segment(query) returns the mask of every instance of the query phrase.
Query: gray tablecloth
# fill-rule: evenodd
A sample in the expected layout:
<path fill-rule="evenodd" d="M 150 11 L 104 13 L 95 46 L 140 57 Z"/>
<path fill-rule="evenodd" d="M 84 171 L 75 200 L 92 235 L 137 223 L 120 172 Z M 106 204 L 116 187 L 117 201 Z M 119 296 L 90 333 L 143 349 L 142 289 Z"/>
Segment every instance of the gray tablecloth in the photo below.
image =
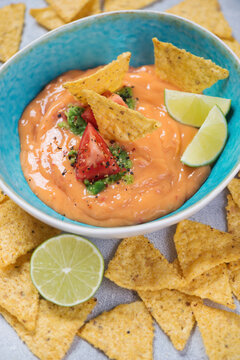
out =
<path fill-rule="evenodd" d="M 207 358 L 198 328 L 195 328 L 191 337 L 184 351 L 180 352 L 176 351 L 167 337 L 159 327 L 155 324 L 154 356 L 154 360 L 202 360 Z M 28 349 L 19 339 L 14 330 L 0 317 L 0 360 L 31 360 L 36 359 Z M 138 298 L 135 293 L 118 287 L 105 278 L 102 284 L 96 295 L 98 303 L 91 317 L 93 317 L 99 314 L 104 310 L 108 310 L 119 304 L 132 302 Z M 226 218 L 225 214 L 226 196 L 226 189 L 208 205 L 202 210 L 192 217 L 193 220 L 208 224 L 220 230 L 226 230 Z M 33 18 L 28 14 L 31 7 L 36 8 L 45 6 L 44 0 L 22 0 L 27 6 L 26 19 L 21 48 L 40 36 L 46 33 L 46 30 L 37 24 Z M 66 360 L 102 360 L 107 359 L 105 355 L 88 344 L 84 341 L 76 337 L 72 346 L 66 357 Z M 149 235 L 148 237 L 154 244 L 169 260 L 173 260 L 176 256 L 173 241 L 173 235 L 175 231 L 175 225 L 160 231 Z M 240 42 L 240 0 L 219 0 L 226 17 L 233 29 L 234 35 Z M 118 244 L 118 240 L 100 240 L 92 239 L 104 256 L 106 265 L 114 253 Z M 148 7 L 148 9 L 163 11 L 180 2 L 179 0 L 161 0 Z M 20 2 L 20 0 L 0 0 L 0 7 L 8 4 Z M 236 302 L 238 311 L 240 314 L 240 304 Z"/>

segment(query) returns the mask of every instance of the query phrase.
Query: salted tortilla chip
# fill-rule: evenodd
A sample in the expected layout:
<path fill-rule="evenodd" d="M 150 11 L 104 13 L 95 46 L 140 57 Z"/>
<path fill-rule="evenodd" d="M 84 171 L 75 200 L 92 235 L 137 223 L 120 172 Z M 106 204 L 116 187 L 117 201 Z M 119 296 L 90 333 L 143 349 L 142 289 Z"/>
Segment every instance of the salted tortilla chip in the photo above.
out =
<path fill-rule="evenodd" d="M 195 22 L 200 25 L 222 38 L 230 39 L 232 34 L 232 30 L 221 10 L 218 0 L 201 0 L 201 4 L 198 0 L 185 0 L 174 6 L 166 11 L 166 12 L 181 16 Z"/>
<path fill-rule="evenodd" d="M 240 339 L 240 316 L 234 313 L 209 307 L 204 305 L 200 302 L 192 303 L 192 308 L 200 330 L 209 360 L 221 360 L 228 359 L 235 360 L 239 359 Z"/>
<path fill-rule="evenodd" d="M 230 40 L 223 39 L 223 40 L 226 44 L 226 45 L 230 47 L 240 59 L 240 44 L 235 38 L 231 38 Z"/>
<path fill-rule="evenodd" d="M 230 287 L 228 272 L 226 264 L 220 264 L 195 278 L 184 286 L 177 289 L 185 294 L 198 296 L 203 299 L 208 299 L 233 309 L 236 307 L 232 296 L 231 285 Z"/>
<path fill-rule="evenodd" d="M 79 336 L 104 352 L 109 358 L 117 360 L 137 360 L 135 359 L 149 360 L 153 359 L 152 351 L 153 337 L 154 337 L 152 317 L 147 310 L 143 302 L 138 301 L 130 304 L 122 304 L 107 312 L 105 312 L 88 322 L 78 333 Z"/>
<path fill-rule="evenodd" d="M 5 6 L 0 9 L 0 61 L 6 61 L 18 51 L 20 45 L 22 32 L 24 23 L 25 4 L 21 3 L 13 4 Z"/>
<path fill-rule="evenodd" d="M 139 9 L 147 6 L 154 2 L 156 0 L 105 0 L 104 5 L 104 10 L 108 12 L 109 11 L 126 10 L 130 10 Z"/>
<path fill-rule="evenodd" d="M 16 318 L 3 309 L 0 309 L 0 312 L 9 324 L 13 327 L 20 337 L 26 344 L 32 352 L 34 354 L 41 360 L 59 360 L 63 358 L 67 351 L 69 349 L 78 329 L 83 325 L 87 317 L 91 312 L 95 306 L 96 300 L 92 299 L 84 303 L 74 307 L 63 307 L 55 305 L 42 299 L 40 301 L 39 314 L 34 332 L 30 332 L 24 328 L 22 324 L 18 322 Z"/>
<path fill-rule="evenodd" d="M 7 195 L 5 195 L 3 191 L 2 191 L 0 187 L 0 204 L 4 202 L 9 199 Z"/>
<path fill-rule="evenodd" d="M 149 241 L 145 236 L 137 236 L 124 239 L 120 244 L 112 260 L 111 260 L 105 273 L 106 277 L 120 286 L 126 288 L 139 291 L 140 290 L 160 290 L 166 288 L 170 289 L 179 287 L 183 280 L 173 265 L 169 263 L 166 259 Z"/>
<path fill-rule="evenodd" d="M 80 0 L 82 1 L 76 0 L 46 0 L 47 2 L 53 9 L 65 22 L 69 22 L 75 18 L 81 11 L 91 0 Z"/>
<path fill-rule="evenodd" d="M 25 328 L 31 331 L 35 329 L 36 321 L 38 315 L 39 305 L 39 297 L 38 293 L 31 280 L 30 273 L 30 259 L 31 255 L 27 254 L 17 260 L 15 264 L 7 266 L 7 267 L 0 269 L 0 306 L 9 312 L 9 313 L 17 318 L 19 322 L 23 324 Z"/>
<path fill-rule="evenodd" d="M 228 183 L 228 188 L 232 196 L 233 200 L 239 208 L 240 206 L 240 179 L 234 178 L 234 180 L 233 178 L 229 184 Z"/>
<path fill-rule="evenodd" d="M 31 9 L 30 8 L 30 13 L 36 20 L 39 24 L 43 26 L 49 30 L 52 30 L 61 26 L 65 24 L 65 23 L 56 13 L 51 7 L 45 7 L 47 8 Z"/>
<path fill-rule="evenodd" d="M 127 141 L 133 141 L 139 138 L 145 137 L 147 134 L 151 133 L 161 126 L 160 122 L 153 119 L 146 118 L 144 115 L 137 111 L 130 109 L 118 104 L 107 98 L 96 93 L 91 90 L 83 90 L 83 93 L 94 114 L 99 130 L 102 136 L 107 139 L 111 140 L 115 140 L 120 142 Z"/>
<path fill-rule="evenodd" d="M 155 65 L 157 75 L 162 79 L 178 87 L 183 91 L 196 93 L 200 93 L 205 89 L 210 87 L 219 80 L 227 78 L 229 74 L 228 70 L 222 68 L 211 61 L 194 55 L 182 49 L 176 47 L 170 43 L 160 42 L 156 37 L 153 40 L 154 45 Z"/>
<path fill-rule="evenodd" d="M 178 224 L 174 239 L 180 265 L 184 276 L 188 282 L 207 271 L 220 264 L 237 260 L 240 258 L 240 238 L 237 238 L 227 233 L 214 229 L 207 225 L 185 219 Z"/>
<path fill-rule="evenodd" d="M 1 224 L 0 229 L 0 268 L 14 263 L 18 258 L 34 248 L 44 241 L 54 236 L 58 235 L 60 231 L 49 226 L 32 217 L 19 207 L 11 200 L 8 200 L 0 205 L 0 220 Z"/>
<path fill-rule="evenodd" d="M 118 56 L 117 60 L 115 60 L 98 70 L 93 74 L 89 76 L 80 78 L 79 80 L 64 83 L 63 86 L 71 92 L 77 99 L 83 103 L 86 103 L 87 101 L 86 97 L 82 93 L 83 89 L 92 90 L 99 94 L 109 91 L 113 92 L 119 89 L 123 84 L 124 77 L 127 72 L 129 68 L 129 64 L 131 53 L 129 52 L 125 52 Z"/>
<path fill-rule="evenodd" d="M 240 300 L 240 260 L 236 261 L 235 261 L 228 264 L 229 276 L 230 284 L 233 292 L 237 299 Z"/>
<path fill-rule="evenodd" d="M 151 292 L 152 291 L 139 291 L 138 293 L 141 298 L 144 302 L 147 308 L 153 317 L 162 329 L 170 338 L 174 346 L 177 350 L 182 351 L 184 348 L 187 342 L 195 322 L 191 307 L 191 301 L 195 298 L 184 294 L 178 291 L 174 290 L 163 289 L 163 290 Z"/>
<path fill-rule="evenodd" d="M 86 3 L 86 4 L 80 11 L 77 15 L 73 20 L 75 20 L 88 16 L 97 14 L 101 12 L 100 1 L 98 0 L 91 0 Z"/>
<path fill-rule="evenodd" d="M 232 196 L 230 194 L 227 196 L 228 202 L 228 203 L 226 207 L 227 215 L 228 232 L 235 236 L 240 238 L 240 209 L 233 200 Z"/>

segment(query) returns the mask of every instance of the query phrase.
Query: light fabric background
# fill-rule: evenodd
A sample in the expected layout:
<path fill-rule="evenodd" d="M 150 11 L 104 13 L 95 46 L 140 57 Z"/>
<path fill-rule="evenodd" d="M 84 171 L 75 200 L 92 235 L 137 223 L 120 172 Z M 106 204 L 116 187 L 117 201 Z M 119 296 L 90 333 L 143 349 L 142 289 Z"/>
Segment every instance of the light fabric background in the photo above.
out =
<path fill-rule="evenodd" d="M 155 324 L 154 355 L 154 360 L 203 360 L 207 359 L 204 348 L 198 328 L 195 328 L 191 337 L 184 351 L 180 352 L 176 351 L 167 337 L 159 327 Z M 36 359 L 28 349 L 21 341 L 13 329 L 0 317 L 0 360 L 32 360 Z M 102 284 L 96 295 L 98 303 L 91 317 L 95 317 L 103 311 L 108 310 L 121 303 L 128 303 L 138 299 L 137 295 L 133 292 L 121 288 L 112 283 L 108 280 L 104 279 Z M 226 230 L 226 222 L 225 211 L 227 190 L 225 190 L 207 206 L 190 219 L 207 224 L 221 230 Z M 22 0 L 27 6 L 24 31 L 21 48 L 25 46 L 38 37 L 46 33 L 46 30 L 37 24 L 35 20 L 28 14 L 31 7 L 36 8 L 45 6 L 44 0 Z M 72 346 L 64 360 L 103 360 L 108 358 L 105 355 L 84 341 L 76 337 Z M 149 238 L 160 251 L 171 261 L 176 257 L 173 240 L 173 235 L 175 231 L 175 225 L 160 231 L 148 235 Z M 233 30 L 235 36 L 240 42 L 240 0 L 219 0 L 223 11 Z M 106 265 L 113 255 L 119 242 L 118 240 L 102 240 L 91 239 L 101 251 L 104 257 Z M 180 2 L 179 0 L 161 0 L 146 8 L 149 9 L 163 11 Z M 20 2 L 20 0 L 0 0 L 0 7 L 12 3 Z M 240 315 L 240 304 L 236 302 L 237 306 L 237 311 Z M 198 1 L 200 6 L 201 0 Z"/>

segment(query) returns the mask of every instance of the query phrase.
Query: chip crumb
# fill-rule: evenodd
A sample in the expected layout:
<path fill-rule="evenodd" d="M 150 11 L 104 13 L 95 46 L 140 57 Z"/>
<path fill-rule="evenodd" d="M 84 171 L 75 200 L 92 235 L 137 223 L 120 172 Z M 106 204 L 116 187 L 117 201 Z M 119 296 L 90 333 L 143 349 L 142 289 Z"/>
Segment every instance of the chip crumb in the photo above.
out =
<path fill-rule="evenodd" d="M 5 310 L 0 308 L 0 312 L 6 320 L 15 330 L 19 336 L 26 344 L 35 356 L 36 355 L 40 360 L 58 360 L 62 359 L 70 347 L 75 336 L 78 330 L 84 323 L 96 304 L 96 299 L 91 299 L 84 303 L 73 307 L 61 307 L 41 299 L 40 301 L 39 314 L 34 332 L 30 332 L 24 328 L 22 324 L 18 322 L 16 318 L 11 315 Z"/>
<path fill-rule="evenodd" d="M 192 302 L 191 306 L 202 336 L 202 337 L 209 360 L 239 360 L 240 338 L 240 316 L 237 314 L 223 310 L 213 308 L 206 306 L 199 302 Z"/>
<path fill-rule="evenodd" d="M 106 277 L 120 286 L 132 290 L 160 290 L 166 288 L 176 288 L 184 281 L 178 273 L 174 266 L 168 262 L 166 258 L 152 245 L 146 237 L 142 236 L 137 236 L 124 239 L 122 241 L 118 247 L 113 259 L 111 260 L 105 273 Z"/>
<path fill-rule="evenodd" d="M 202 0 L 199 4 L 199 0 L 185 0 L 174 6 L 166 11 L 168 13 L 174 14 L 188 19 L 198 24 L 212 32 L 219 37 L 227 39 L 231 39 L 232 34 L 232 30 L 224 15 L 221 10 L 218 0 Z"/>
<path fill-rule="evenodd" d="M 156 37 L 153 40 L 154 45 L 155 63 L 156 72 L 161 79 L 165 81 L 168 81 L 172 84 L 178 87 L 183 91 L 198 93 L 202 93 L 203 90 L 210 87 L 219 80 L 227 78 L 229 74 L 228 70 L 222 68 L 211 61 L 194 55 L 182 49 L 176 47 L 170 43 L 160 42 Z"/>
<path fill-rule="evenodd" d="M 64 83 L 63 86 L 71 92 L 77 99 L 83 103 L 87 103 L 87 99 L 82 92 L 85 89 L 92 90 L 99 94 L 102 94 L 107 91 L 113 92 L 119 89 L 123 84 L 124 77 L 127 72 L 129 68 L 129 63 L 131 56 L 131 52 L 125 52 L 118 56 L 117 60 L 115 60 L 101 68 L 94 73 L 86 77 L 81 77 L 80 79 L 73 81 Z"/>
<path fill-rule="evenodd" d="M 90 90 L 83 90 L 82 92 L 86 98 L 93 112 L 100 132 L 103 137 L 107 139 L 112 140 L 123 142 L 123 141 L 130 142 L 147 135 L 151 133 L 161 126 L 160 122 L 153 119 L 147 118 L 139 112 L 123 106 L 118 104 L 113 101 Z"/>
<path fill-rule="evenodd" d="M 5 62 L 15 54 L 19 49 L 24 22 L 25 4 L 21 3 L 16 4 L 11 4 L 0 8 L 0 61 Z"/>
<path fill-rule="evenodd" d="M 234 237 L 230 234 L 214 229 L 207 225 L 185 219 L 178 224 L 174 239 L 180 265 L 187 282 L 188 282 L 207 271 L 220 264 L 237 260 L 240 258 L 240 238 Z"/>
<path fill-rule="evenodd" d="M 35 329 L 37 316 L 38 316 L 39 304 L 39 297 L 38 293 L 31 280 L 30 273 L 30 260 L 31 254 L 27 254 L 19 258 L 15 264 L 7 266 L 7 267 L 0 269 L 0 306 L 9 312 L 9 313 L 17 318 L 19 322 L 21 322 L 27 330 L 32 331 Z"/>
<path fill-rule="evenodd" d="M 152 318 L 142 301 L 138 301 L 130 304 L 122 304 L 107 312 L 104 312 L 97 317 L 89 321 L 78 333 L 79 336 L 104 352 L 109 358 L 117 360 L 137 360 L 135 359 L 149 360 L 153 360 L 153 339 L 154 335 L 153 322 Z"/>
<path fill-rule="evenodd" d="M 184 348 L 190 336 L 193 327 L 195 323 L 195 318 L 194 318 L 190 304 L 195 298 L 182 293 L 176 290 L 163 289 L 159 291 L 139 291 L 138 293 L 141 298 L 145 304 L 147 308 L 153 317 L 162 329 L 170 338 L 174 346 L 177 350 L 182 351 Z"/>
<path fill-rule="evenodd" d="M 17 258 L 38 246 L 42 242 L 61 233 L 60 231 L 45 224 L 34 218 L 23 210 L 11 200 L 8 200 L 1 204 L 0 205 L 0 254 L 0 268 L 16 262 Z"/>
<path fill-rule="evenodd" d="M 129 10 L 140 9 L 147 6 L 151 4 L 157 0 L 105 0 L 104 3 L 104 10 L 108 12 L 111 11 L 125 10 Z"/>

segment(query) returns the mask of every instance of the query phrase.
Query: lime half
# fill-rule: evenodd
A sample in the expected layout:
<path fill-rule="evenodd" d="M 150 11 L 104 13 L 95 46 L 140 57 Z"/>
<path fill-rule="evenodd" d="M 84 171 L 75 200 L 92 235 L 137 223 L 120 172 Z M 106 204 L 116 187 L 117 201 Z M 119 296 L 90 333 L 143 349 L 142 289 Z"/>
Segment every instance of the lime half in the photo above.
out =
<path fill-rule="evenodd" d="M 58 305 L 65 306 L 73 306 L 86 301 L 94 295 L 101 283 L 104 269 L 104 261 L 101 254 L 94 244 L 84 238 L 70 234 L 64 234 L 59 236 L 51 238 L 39 246 L 34 252 L 31 258 L 30 270 L 33 283 L 41 295 L 46 299 Z"/>
<path fill-rule="evenodd" d="M 229 99 L 222 98 L 190 93 L 165 89 L 165 105 L 170 116 L 179 122 L 188 125 L 199 127 L 203 124 L 210 110 L 217 104 L 225 116 L 228 112 L 231 105 L 231 100 Z"/>
<path fill-rule="evenodd" d="M 192 167 L 196 167 L 205 165 L 210 164 L 215 161 L 218 156 L 222 150 L 226 142 L 227 136 L 227 123 L 224 115 L 218 106 L 214 106 L 208 115 L 201 128 L 200 128 L 190 144 L 188 146 L 182 156 L 181 161 L 185 164 Z"/>

